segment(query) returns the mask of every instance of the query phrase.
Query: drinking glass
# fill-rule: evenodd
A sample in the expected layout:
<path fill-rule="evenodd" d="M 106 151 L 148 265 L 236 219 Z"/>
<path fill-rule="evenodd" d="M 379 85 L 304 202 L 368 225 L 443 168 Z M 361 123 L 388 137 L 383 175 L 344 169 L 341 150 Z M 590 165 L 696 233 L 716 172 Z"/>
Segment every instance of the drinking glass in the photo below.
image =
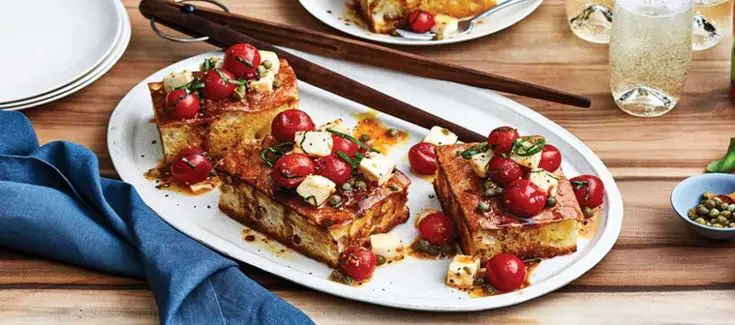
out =
<path fill-rule="evenodd" d="M 589 42 L 607 44 L 610 40 L 610 32 L 613 16 L 614 0 L 566 0 L 565 4 L 568 22 L 571 29 L 576 36 Z"/>
<path fill-rule="evenodd" d="M 692 39 L 693 43 L 693 50 L 698 51 L 709 49 L 717 44 L 723 35 L 727 35 L 731 31 L 732 0 L 694 0 L 694 22 Z"/>
<path fill-rule="evenodd" d="M 691 61 L 693 14 L 693 0 L 616 0 L 615 17 L 611 32 L 610 54 L 611 76 L 611 91 L 616 104 L 625 112 L 635 116 L 660 116 L 674 108 L 683 93 L 685 80 Z"/>

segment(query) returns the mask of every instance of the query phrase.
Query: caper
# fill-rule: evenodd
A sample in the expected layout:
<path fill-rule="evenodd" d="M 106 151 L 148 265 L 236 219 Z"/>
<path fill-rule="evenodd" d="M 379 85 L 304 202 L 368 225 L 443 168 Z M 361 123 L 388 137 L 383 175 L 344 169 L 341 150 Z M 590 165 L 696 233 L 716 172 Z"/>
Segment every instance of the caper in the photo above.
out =
<path fill-rule="evenodd" d="M 690 208 L 692 209 L 689 209 L 687 214 L 690 219 L 695 219 L 699 216 L 698 215 L 695 208 Z M 548 204 L 548 201 L 547 202 Z"/>
<path fill-rule="evenodd" d="M 388 130 L 388 136 L 393 138 L 397 137 L 399 133 L 398 130 L 392 128 Z"/>
<path fill-rule="evenodd" d="M 727 210 L 729 205 L 726 203 L 721 203 L 718 207 L 720 211 L 722 211 Z"/>
<path fill-rule="evenodd" d="M 367 187 L 367 183 L 364 181 L 360 180 L 355 182 L 355 188 L 358 190 L 365 190 Z"/>
<path fill-rule="evenodd" d="M 724 225 L 728 224 L 728 219 L 720 215 L 716 218 L 716 222 L 720 224 Z"/>
<path fill-rule="evenodd" d="M 711 227 L 718 228 L 724 228 L 724 226 L 722 224 L 716 223 L 711 225 L 713 226 Z"/>
<path fill-rule="evenodd" d="M 490 208 L 490 207 L 489 203 L 485 202 L 481 202 L 477 205 L 476 210 L 476 211 L 481 213 L 483 212 L 487 212 Z"/>
<path fill-rule="evenodd" d="M 261 63 L 266 69 L 271 69 L 272 67 L 272 63 L 268 60 L 266 60 Z"/>
<path fill-rule="evenodd" d="M 342 202 L 342 198 L 338 195 L 333 195 L 328 198 L 328 204 L 333 207 L 338 207 L 340 206 Z"/>
<path fill-rule="evenodd" d="M 729 225 L 730 228 L 735 228 L 735 222 L 731 223 Z"/>
<path fill-rule="evenodd" d="M 725 218 L 729 218 L 733 215 L 732 214 L 729 210 L 725 210 L 721 212 L 720 213 L 719 215 Z"/>
<path fill-rule="evenodd" d="M 334 270 L 330 275 L 330 279 L 333 281 L 341 283 L 348 285 L 352 285 L 353 281 L 352 277 L 343 273 L 339 270 Z"/>
<path fill-rule="evenodd" d="M 488 188 L 484 191 L 483 195 L 488 198 L 491 197 L 495 196 L 495 189 L 493 188 Z"/>
<path fill-rule="evenodd" d="M 718 205 L 720 205 L 723 201 L 718 197 L 714 197 L 712 200 Z"/>
<path fill-rule="evenodd" d="M 735 204 L 731 204 L 728 206 L 728 210 L 731 212 L 735 212 Z"/>
<path fill-rule="evenodd" d="M 504 191 L 504 189 L 500 187 L 496 188 L 496 195 L 500 196 L 503 195 Z"/>
<path fill-rule="evenodd" d="M 440 247 L 438 246 L 433 245 L 429 245 L 426 250 L 426 253 L 432 256 L 439 256 L 441 253 Z"/>
<path fill-rule="evenodd" d="M 454 247 L 449 244 L 443 244 L 445 245 L 441 245 L 440 248 L 442 255 L 448 256 L 453 254 L 454 252 Z"/>
<path fill-rule="evenodd" d="M 699 224 L 703 224 L 702 225 L 706 224 L 706 223 L 705 219 L 704 219 L 700 217 L 700 218 L 695 219 L 694 222 L 695 222 Z"/>
<path fill-rule="evenodd" d="M 362 142 L 366 142 L 370 140 L 370 136 L 367 134 L 363 134 L 359 136 L 359 140 Z"/>
<path fill-rule="evenodd" d="M 353 185 L 349 183 L 344 183 L 342 186 L 342 190 L 346 192 L 349 192 L 353 190 Z"/>
<path fill-rule="evenodd" d="M 585 207 L 583 210 L 585 217 L 590 218 L 594 216 L 594 210 L 589 207 Z"/>
<path fill-rule="evenodd" d="M 419 251 L 421 251 L 423 252 L 427 250 L 430 245 L 428 241 L 421 239 L 417 241 L 416 241 L 414 245 L 414 248 Z"/>
<path fill-rule="evenodd" d="M 378 255 L 376 256 L 377 260 L 377 265 L 382 265 L 386 263 L 387 261 L 385 257 L 381 255 Z"/>
<path fill-rule="evenodd" d="M 715 195 L 711 192 L 704 192 L 703 194 L 703 198 L 708 199 L 712 199 L 714 196 Z"/>
<path fill-rule="evenodd" d="M 282 84 L 281 85 L 281 80 L 276 78 L 273 83 L 273 87 L 276 89 L 280 88 Z"/>
<path fill-rule="evenodd" d="M 714 200 L 710 199 L 709 199 L 704 202 L 704 206 L 710 209 L 714 208 L 717 204 Z"/>
<path fill-rule="evenodd" d="M 703 206 L 699 206 L 697 209 L 697 214 L 704 216 L 709 214 L 709 209 Z"/>
<path fill-rule="evenodd" d="M 477 286 L 481 286 L 484 285 L 484 279 L 482 277 L 478 277 L 474 279 L 473 284 L 473 285 Z"/>
<path fill-rule="evenodd" d="M 556 206 L 557 203 L 557 199 L 555 197 L 551 196 L 547 198 L 546 203 L 546 207 L 550 208 Z"/>
<path fill-rule="evenodd" d="M 709 211 L 708 216 L 712 218 L 719 216 L 720 211 L 715 208 L 713 208 Z"/>
<path fill-rule="evenodd" d="M 497 188 L 498 187 L 496 183 L 489 179 L 488 179 L 484 181 L 484 185 L 483 183 L 485 189 L 493 188 Z"/>
<path fill-rule="evenodd" d="M 262 76 L 264 76 L 266 74 L 267 70 L 264 66 L 260 65 L 262 66 L 258 66 L 257 70 L 259 75 Z"/>

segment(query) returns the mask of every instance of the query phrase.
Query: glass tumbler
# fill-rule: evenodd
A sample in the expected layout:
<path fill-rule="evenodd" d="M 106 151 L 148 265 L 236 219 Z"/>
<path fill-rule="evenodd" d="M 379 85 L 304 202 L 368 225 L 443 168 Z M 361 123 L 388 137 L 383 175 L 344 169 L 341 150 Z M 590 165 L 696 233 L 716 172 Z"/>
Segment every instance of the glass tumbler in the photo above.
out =
<path fill-rule="evenodd" d="M 607 44 L 610 40 L 610 32 L 613 16 L 614 0 L 566 0 L 565 4 L 568 22 L 571 29 L 576 36 L 589 42 Z"/>
<path fill-rule="evenodd" d="M 632 115 L 650 117 L 663 115 L 673 109 L 682 95 L 688 70 L 691 65 L 693 13 L 693 0 L 617 0 L 615 10 L 615 19 L 612 26 L 609 58 L 611 73 L 611 92 L 616 103 L 623 111 Z"/>

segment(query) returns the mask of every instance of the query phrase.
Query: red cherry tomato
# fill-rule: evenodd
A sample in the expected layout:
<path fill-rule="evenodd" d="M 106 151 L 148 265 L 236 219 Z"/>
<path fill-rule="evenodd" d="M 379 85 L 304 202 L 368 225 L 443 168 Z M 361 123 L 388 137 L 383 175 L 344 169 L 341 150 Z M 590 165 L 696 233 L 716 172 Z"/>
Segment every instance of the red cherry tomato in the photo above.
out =
<path fill-rule="evenodd" d="M 235 79 L 234 75 L 229 71 L 222 69 L 210 69 L 205 75 L 202 80 L 204 87 L 202 90 L 204 97 L 213 100 L 217 100 L 231 98 L 234 92 L 236 85 L 226 81 L 219 74 L 232 81 L 236 80 Z"/>
<path fill-rule="evenodd" d="M 309 115 L 303 111 L 295 109 L 284 111 L 275 116 L 271 124 L 272 135 L 280 142 L 293 142 L 295 137 L 295 133 L 299 131 L 309 131 L 314 130 L 315 126 Z"/>
<path fill-rule="evenodd" d="M 575 195 L 579 203 L 583 207 L 596 208 L 603 204 L 604 196 L 604 185 L 598 177 L 591 175 L 582 175 L 570 179 Z"/>
<path fill-rule="evenodd" d="M 495 288 L 502 292 L 510 292 L 520 289 L 526 279 L 527 273 L 527 269 L 523 261 L 514 255 L 507 253 L 501 253 L 495 255 L 484 263 L 486 270 L 485 280 Z"/>
<path fill-rule="evenodd" d="M 314 173 L 315 169 L 314 163 L 307 155 L 299 153 L 290 153 L 292 154 L 287 154 L 278 159 L 272 171 L 272 176 L 278 184 L 287 189 L 294 189 L 310 174 Z"/>
<path fill-rule="evenodd" d="M 261 63 L 261 59 L 259 51 L 253 45 L 245 43 L 241 43 L 230 46 L 225 52 L 223 67 L 233 73 L 238 78 L 254 79 L 259 76 L 258 73 L 258 67 Z"/>
<path fill-rule="evenodd" d="M 497 155 L 492 157 L 488 164 L 487 169 L 488 175 L 491 180 L 500 186 L 505 186 L 516 180 L 522 178 L 525 174 L 524 168 L 511 159 L 504 158 L 501 156 Z"/>
<path fill-rule="evenodd" d="M 421 238 L 434 245 L 442 245 L 448 243 L 454 239 L 456 235 L 456 230 L 453 221 L 443 213 L 437 212 L 428 215 L 421 219 L 418 226 Z"/>
<path fill-rule="evenodd" d="M 504 154 L 508 154 L 512 148 L 514 142 L 519 136 L 517 130 L 511 127 L 507 126 L 502 126 L 495 129 L 489 134 L 488 139 L 488 143 L 495 154 L 501 155 Z"/>
<path fill-rule="evenodd" d="M 435 23 L 433 15 L 427 12 L 419 10 L 416 10 L 409 14 L 408 19 L 408 25 L 411 31 L 418 33 L 425 33 L 431 30 Z"/>
<path fill-rule="evenodd" d="M 372 276 L 377 264 L 377 257 L 372 251 L 363 247 L 348 247 L 342 254 L 340 264 L 342 271 L 357 281 L 360 281 L 368 279 Z"/>
<path fill-rule="evenodd" d="M 540 162 L 539 167 L 552 173 L 556 171 L 560 166 L 562 161 L 562 157 L 559 149 L 552 145 L 546 144 L 543 149 Z"/>
<path fill-rule="evenodd" d="M 180 120 L 191 118 L 195 117 L 199 111 L 200 107 L 200 101 L 198 96 L 193 93 L 189 93 L 185 88 L 172 91 L 167 97 L 166 102 L 166 114 L 169 119 Z"/>
<path fill-rule="evenodd" d="M 409 151 L 408 156 L 411 167 L 416 172 L 423 175 L 433 175 L 437 169 L 436 155 L 435 150 L 436 146 L 431 143 L 421 142 L 413 146 Z"/>
<path fill-rule="evenodd" d="M 545 207 L 547 198 L 547 194 L 527 179 L 519 179 L 505 187 L 503 195 L 503 203 L 508 211 L 520 217 L 532 217 L 542 212 Z"/>
<path fill-rule="evenodd" d="M 180 182 L 187 183 L 197 183 L 206 180 L 209 176 L 213 166 L 211 160 L 207 157 L 202 149 L 197 147 L 186 147 L 179 152 L 175 157 L 170 166 L 170 171 L 173 178 Z"/>
<path fill-rule="evenodd" d="M 350 157 L 354 157 L 359 148 L 358 145 L 351 141 L 336 135 L 332 135 L 333 142 L 333 146 L 332 153 L 336 154 L 338 152 L 343 152 Z"/>
<path fill-rule="evenodd" d="M 351 178 L 352 172 L 352 167 L 336 155 L 332 154 L 320 158 L 315 161 L 315 169 L 316 173 L 329 179 L 339 185 L 346 183 Z"/>

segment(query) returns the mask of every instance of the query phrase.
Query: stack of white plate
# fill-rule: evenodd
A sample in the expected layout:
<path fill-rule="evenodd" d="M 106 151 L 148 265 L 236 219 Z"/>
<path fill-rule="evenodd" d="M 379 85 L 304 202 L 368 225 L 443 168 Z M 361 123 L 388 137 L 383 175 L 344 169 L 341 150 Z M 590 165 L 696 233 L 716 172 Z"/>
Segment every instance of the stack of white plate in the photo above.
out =
<path fill-rule="evenodd" d="M 0 88 L 0 110 L 18 110 L 33 107 L 57 100 L 73 93 L 92 83 L 103 75 L 117 62 L 124 52 L 129 42 L 131 34 L 130 20 L 124 7 L 119 0 L 36 0 L 32 1 L 10 1 L 4 4 L 0 14 L 0 30 L 4 32 L 0 39 L 0 60 L 5 80 Z"/>

